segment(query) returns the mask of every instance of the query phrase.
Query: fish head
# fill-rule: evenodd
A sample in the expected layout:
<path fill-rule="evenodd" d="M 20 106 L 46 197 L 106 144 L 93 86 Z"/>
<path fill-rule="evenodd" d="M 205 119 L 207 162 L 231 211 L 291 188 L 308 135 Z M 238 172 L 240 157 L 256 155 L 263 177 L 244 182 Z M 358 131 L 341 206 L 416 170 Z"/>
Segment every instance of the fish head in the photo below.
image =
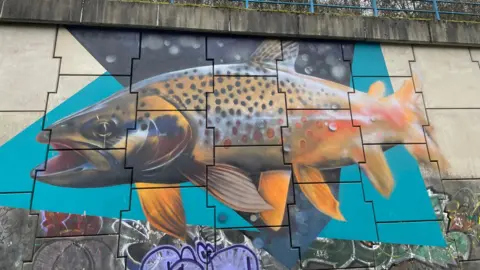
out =
<path fill-rule="evenodd" d="M 32 178 L 52 185 L 70 187 L 98 187 L 122 184 L 131 182 L 129 175 L 125 175 L 125 150 L 120 148 L 125 148 L 127 130 L 135 127 L 136 107 L 136 97 L 127 91 L 123 91 L 113 95 L 102 101 L 76 112 L 53 123 L 37 135 L 37 141 L 49 145 L 50 150 L 56 150 L 56 156 L 49 158 L 45 164 L 40 164 L 31 171 Z"/>

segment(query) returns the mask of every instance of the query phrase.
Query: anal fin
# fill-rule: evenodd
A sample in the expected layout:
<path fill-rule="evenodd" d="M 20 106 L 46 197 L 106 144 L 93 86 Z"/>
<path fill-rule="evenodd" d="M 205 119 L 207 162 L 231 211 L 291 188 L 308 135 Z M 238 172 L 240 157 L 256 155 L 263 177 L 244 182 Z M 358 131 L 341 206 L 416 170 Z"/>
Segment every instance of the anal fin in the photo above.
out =
<path fill-rule="evenodd" d="M 142 208 L 147 220 L 153 227 L 174 237 L 185 240 L 186 236 L 186 219 L 182 199 L 181 200 L 180 188 L 174 185 L 158 184 L 150 184 L 136 183 L 137 190 Z"/>
<path fill-rule="evenodd" d="M 262 172 L 260 176 L 259 189 L 259 193 L 267 203 L 271 205 L 274 208 L 271 210 L 267 210 L 260 213 L 260 215 L 265 224 L 272 227 L 273 230 L 277 230 L 281 228 L 276 226 L 280 226 L 284 218 L 291 177 L 291 171 L 283 171 L 272 171 Z"/>
<path fill-rule="evenodd" d="M 337 220 L 346 221 L 342 214 L 340 210 L 340 205 L 339 203 L 332 193 L 329 186 L 326 183 L 323 176 L 319 170 L 315 168 L 307 166 L 297 164 L 293 164 L 294 173 L 301 189 L 303 193 L 314 206 L 321 212 Z"/>
<path fill-rule="evenodd" d="M 364 147 L 366 163 L 361 163 L 360 167 L 367 176 L 372 184 L 379 193 L 386 198 L 389 198 L 393 190 L 395 185 L 392 173 L 385 157 L 383 149 L 380 145 L 369 145 Z"/>

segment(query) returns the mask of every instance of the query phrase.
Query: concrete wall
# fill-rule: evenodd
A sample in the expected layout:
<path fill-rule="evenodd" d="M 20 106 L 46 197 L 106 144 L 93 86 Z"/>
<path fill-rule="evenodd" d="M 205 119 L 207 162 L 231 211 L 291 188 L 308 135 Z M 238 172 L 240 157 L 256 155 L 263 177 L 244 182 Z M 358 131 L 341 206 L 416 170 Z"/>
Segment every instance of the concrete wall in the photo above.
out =
<path fill-rule="evenodd" d="M 479 23 L 445 22 L 349 16 L 334 16 L 322 14 L 295 14 L 279 12 L 263 12 L 250 10 L 198 7 L 176 5 L 126 2 L 103 0 L 0 0 L 0 21 L 11 22 L 52 23 L 71 25 L 85 25 L 166 29 L 181 31 L 195 31 L 215 33 L 241 34 L 282 37 L 295 37 L 329 39 L 341 39 L 401 43 L 467 46 L 477 46 L 480 42 L 478 32 L 480 28 Z"/>
<path fill-rule="evenodd" d="M 82 267 L 90 269 L 125 269 L 125 257 L 128 269 L 141 269 L 140 260 L 157 260 L 146 253 L 160 243 L 174 243 L 193 236 L 213 244 L 212 232 L 218 232 L 217 246 L 225 247 L 237 242 L 252 261 L 259 259 L 259 269 L 290 269 L 298 262 L 315 269 L 334 266 L 344 268 L 376 266 L 380 268 L 413 267 L 421 263 L 435 269 L 477 269 L 480 249 L 477 242 L 480 146 L 480 103 L 477 98 L 480 80 L 480 50 L 476 48 L 312 40 L 274 38 L 277 29 L 267 30 L 273 37 L 225 36 L 214 34 L 188 34 L 171 31 L 69 27 L 49 25 L 2 24 L 0 28 L 0 167 L 4 173 L 0 187 L 0 254 L 0 269 L 48 269 Z M 248 32 L 259 25 L 250 20 L 240 22 L 235 32 Z M 151 171 L 151 167 L 165 162 L 168 155 L 172 170 Z M 112 15 L 96 17 L 84 12 L 81 20 L 97 21 Z M 268 21 L 280 16 L 301 19 L 301 15 L 269 14 Z M 387 253 L 378 254 L 368 241 L 377 242 Z M 3 7 L 2 19 L 12 12 L 7 1 Z M 184 8 L 185 12 L 217 12 L 221 11 Z M 233 27 L 235 12 L 229 11 L 229 27 Z M 203 30 L 225 30 L 219 24 Z M 78 6 L 78 1 L 61 1 L 54 4 L 67 3 Z M 265 203 L 273 205 L 275 210 L 265 210 Z M 25 14 L 41 14 L 25 8 Z M 84 1 L 84 9 L 95 2 Z M 69 21 L 78 16 L 71 12 Z M 144 6 L 147 13 L 156 11 Z"/>

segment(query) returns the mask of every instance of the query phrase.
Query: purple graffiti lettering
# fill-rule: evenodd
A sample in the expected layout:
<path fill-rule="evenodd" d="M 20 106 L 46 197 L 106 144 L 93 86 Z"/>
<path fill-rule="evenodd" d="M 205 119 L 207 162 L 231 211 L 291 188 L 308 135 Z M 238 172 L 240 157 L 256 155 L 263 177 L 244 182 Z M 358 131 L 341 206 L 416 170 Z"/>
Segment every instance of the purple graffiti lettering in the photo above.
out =
<path fill-rule="evenodd" d="M 187 245 L 182 247 L 180 251 L 175 247 L 170 245 L 164 245 L 156 247 L 148 252 L 144 257 L 141 263 L 140 270 L 185 270 L 183 269 L 200 270 L 210 269 L 217 270 L 259 270 L 259 260 L 253 251 L 244 245 L 235 245 L 216 251 L 213 245 L 209 243 L 205 243 L 198 241 L 195 245 L 195 252 L 192 247 Z"/>

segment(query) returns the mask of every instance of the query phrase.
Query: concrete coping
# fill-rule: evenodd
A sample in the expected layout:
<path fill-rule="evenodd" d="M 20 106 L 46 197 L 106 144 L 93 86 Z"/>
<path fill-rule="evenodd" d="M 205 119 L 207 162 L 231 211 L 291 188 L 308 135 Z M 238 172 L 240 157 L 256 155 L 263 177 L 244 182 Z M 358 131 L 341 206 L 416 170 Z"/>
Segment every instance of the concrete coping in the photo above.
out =
<path fill-rule="evenodd" d="M 124 2 L 108 0 L 0 0 L 0 22 L 31 23 L 47 23 L 52 24 L 155 29 L 226 34 L 267 36 L 281 38 L 293 37 L 298 38 L 345 40 L 391 43 L 423 44 L 476 47 L 480 45 L 480 23 L 396 19 L 376 17 L 348 16 L 336 16 L 325 14 L 304 14 L 235 9 L 158 4 L 142 2 Z"/>

